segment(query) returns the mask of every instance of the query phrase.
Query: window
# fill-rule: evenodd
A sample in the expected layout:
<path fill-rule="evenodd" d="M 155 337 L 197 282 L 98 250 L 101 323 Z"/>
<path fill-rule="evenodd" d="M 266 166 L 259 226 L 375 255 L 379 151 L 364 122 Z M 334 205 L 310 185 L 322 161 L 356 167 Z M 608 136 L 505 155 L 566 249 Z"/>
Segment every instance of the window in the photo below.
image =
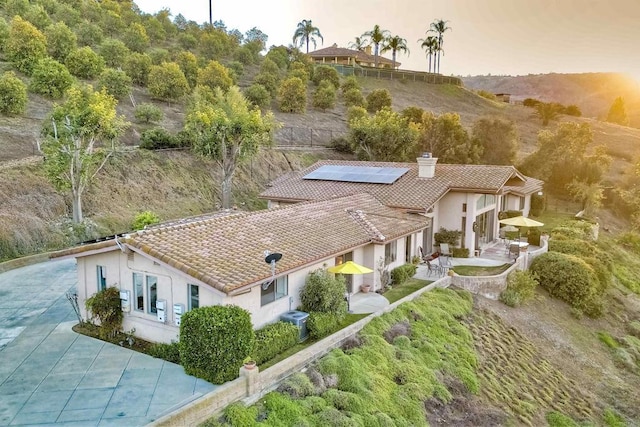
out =
<path fill-rule="evenodd" d="M 191 310 L 199 307 L 199 286 L 190 284 L 188 286 L 189 290 L 188 301 L 189 302 L 188 306 L 188 310 Z"/>
<path fill-rule="evenodd" d="M 389 263 L 394 262 L 397 258 L 397 241 L 393 241 L 385 245 L 385 262 Z"/>
<path fill-rule="evenodd" d="M 144 311 L 144 292 L 143 279 L 143 275 L 139 273 L 133 273 L 133 281 L 135 305 L 135 309 L 139 311 Z"/>
<path fill-rule="evenodd" d="M 148 304 L 148 313 L 153 314 L 157 313 L 156 303 L 157 301 L 157 277 L 153 276 L 147 276 L 146 279 L 147 284 Z"/>
<path fill-rule="evenodd" d="M 263 306 L 274 301 L 282 298 L 288 295 L 288 276 L 283 276 L 274 280 L 270 280 L 263 283 L 261 287 L 261 305 Z"/>
<path fill-rule="evenodd" d="M 467 203 L 463 203 L 462 206 L 462 212 L 465 213 L 467 212 Z"/>
<path fill-rule="evenodd" d="M 100 291 L 105 290 L 107 286 L 106 275 L 106 268 L 107 267 L 98 265 L 97 268 L 97 290 Z"/>
<path fill-rule="evenodd" d="M 524 210 L 525 204 L 525 197 L 519 197 L 519 210 Z"/>

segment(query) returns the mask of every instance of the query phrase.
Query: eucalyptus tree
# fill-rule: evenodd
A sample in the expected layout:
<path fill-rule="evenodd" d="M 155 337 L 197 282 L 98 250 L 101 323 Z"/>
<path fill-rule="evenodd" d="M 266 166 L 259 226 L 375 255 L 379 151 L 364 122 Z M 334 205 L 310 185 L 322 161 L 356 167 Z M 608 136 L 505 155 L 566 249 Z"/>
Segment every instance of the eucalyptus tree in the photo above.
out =
<path fill-rule="evenodd" d="M 319 28 L 313 25 L 312 20 L 307 20 L 305 19 L 298 23 L 293 36 L 293 44 L 297 46 L 298 45 L 301 47 L 306 44 L 306 53 L 310 52 L 309 51 L 309 42 L 312 41 L 315 50 L 316 46 L 316 36 L 323 42 L 323 37 L 320 32 Z"/>
<path fill-rule="evenodd" d="M 373 28 L 373 29 L 364 33 L 362 37 L 368 37 L 374 46 L 374 55 L 375 59 L 374 62 L 376 69 L 378 65 L 378 59 L 380 44 L 389 36 L 389 32 L 380 28 L 380 27 L 377 23 Z"/>
<path fill-rule="evenodd" d="M 440 53 L 443 52 L 443 43 L 444 39 L 443 38 L 444 34 L 447 30 L 451 30 L 451 27 L 447 26 L 448 21 L 440 19 L 436 20 L 430 24 L 430 31 L 431 31 L 437 34 L 438 43 L 437 58 L 437 72 L 440 73 Z"/>
<path fill-rule="evenodd" d="M 359 36 L 361 37 L 355 37 L 354 41 L 350 42 L 348 46 L 351 49 L 357 50 L 363 52 L 364 52 L 366 47 L 370 44 L 368 40 L 363 36 Z"/>
<path fill-rule="evenodd" d="M 406 39 L 402 38 L 397 35 L 387 37 L 381 50 L 382 53 L 389 51 L 393 52 L 392 53 L 393 68 L 396 69 L 396 56 L 398 52 L 403 52 L 409 55 L 409 50 L 406 43 Z"/>
<path fill-rule="evenodd" d="M 427 36 L 426 38 L 417 40 L 421 43 L 420 47 L 425 50 L 428 60 L 428 71 L 431 72 L 432 68 L 432 60 L 435 56 L 439 49 L 438 40 L 437 36 Z M 435 62 L 433 69 L 435 73 Z"/>

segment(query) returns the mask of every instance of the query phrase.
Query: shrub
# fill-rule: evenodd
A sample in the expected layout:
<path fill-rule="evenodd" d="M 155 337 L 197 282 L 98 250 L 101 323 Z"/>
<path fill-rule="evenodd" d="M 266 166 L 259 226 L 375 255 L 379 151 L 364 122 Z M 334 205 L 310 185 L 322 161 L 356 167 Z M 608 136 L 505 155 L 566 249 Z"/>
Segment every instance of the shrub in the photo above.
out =
<path fill-rule="evenodd" d="M 254 61 L 254 56 L 252 50 L 246 46 L 242 46 L 236 50 L 234 56 L 235 59 L 241 63 L 245 65 L 249 65 L 253 63 Z"/>
<path fill-rule="evenodd" d="M 16 15 L 12 20 L 10 26 L 9 33 L 6 44 L 3 48 L 8 60 L 13 63 L 18 70 L 28 75 L 30 75 L 33 70 L 41 59 L 45 58 L 46 54 L 46 38 L 37 28 L 27 21 Z"/>
<path fill-rule="evenodd" d="M 355 120 L 363 118 L 368 116 L 367 110 L 365 108 L 357 106 L 353 106 L 348 108 L 347 113 L 347 122 L 350 123 L 354 121 Z"/>
<path fill-rule="evenodd" d="M 340 319 L 335 314 L 319 312 L 310 312 L 307 322 L 307 328 L 312 339 L 321 339 L 333 333 L 339 329 Z"/>
<path fill-rule="evenodd" d="M 106 65 L 113 68 L 118 68 L 123 66 L 126 59 L 130 52 L 126 45 L 122 41 L 111 38 L 107 38 L 101 44 L 99 50 L 100 55 L 104 60 Z"/>
<path fill-rule="evenodd" d="M 160 122 L 163 118 L 163 113 L 161 109 L 157 106 L 151 103 L 144 103 L 137 105 L 134 111 L 134 115 L 136 119 L 140 122 L 149 123 Z"/>
<path fill-rule="evenodd" d="M 0 78 L 0 113 L 7 115 L 19 115 L 24 113 L 26 109 L 28 97 L 27 96 L 27 86 L 12 72 L 4 72 Z"/>
<path fill-rule="evenodd" d="M 336 69 L 330 66 L 326 65 L 320 65 L 315 68 L 314 72 L 313 81 L 315 85 L 319 86 L 323 80 L 329 81 L 337 90 L 340 86 L 340 78 L 338 73 Z"/>
<path fill-rule="evenodd" d="M 448 230 L 442 227 L 441 227 L 438 232 L 434 233 L 434 238 L 436 246 L 437 245 L 444 243 L 454 246 L 458 245 L 461 237 L 462 236 L 462 232 L 458 230 Z"/>
<path fill-rule="evenodd" d="M 138 85 L 146 86 L 149 73 L 151 69 L 152 63 L 150 56 L 144 53 L 133 52 L 126 58 L 122 68 L 132 80 L 132 82 Z"/>
<path fill-rule="evenodd" d="M 255 83 L 248 88 L 244 92 L 245 97 L 254 105 L 260 108 L 267 107 L 271 102 L 271 96 L 268 90 L 264 86 L 260 84 Z"/>
<path fill-rule="evenodd" d="M 526 98 L 523 102 L 523 106 L 530 107 L 536 108 L 540 103 L 541 105 L 541 101 L 531 98 Z"/>
<path fill-rule="evenodd" d="M 168 49 L 158 48 L 153 48 L 148 51 L 148 54 L 152 61 L 152 65 L 160 65 L 165 62 L 170 62 L 170 55 Z"/>
<path fill-rule="evenodd" d="M 330 141 L 329 146 L 331 148 L 338 152 L 343 153 L 353 154 L 354 152 L 353 148 L 350 143 L 349 139 L 343 136 L 342 137 L 334 138 Z"/>
<path fill-rule="evenodd" d="M 52 58 L 47 57 L 39 61 L 38 65 L 34 68 L 29 88 L 32 92 L 56 99 L 62 98 L 64 93 L 72 84 L 74 79 L 65 66 Z"/>
<path fill-rule="evenodd" d="M 134 219 L 132 223 L 132 230 L 140 230 L 144 229 L 147 225 L 151 225 L 159 223 L 160 219 L 157 214 L 151 211 L 144 211 L 136 214 Z"/>
<path fill-rule="evenodd" d="M 405 108 L 401 112 L 401 116 L 407 119 L 409 123 L 421 124 L 423 115 L 425 112 L 425 110 L 419 107 L 414 106 L 410 106 Z"/>
<path fill-rule="evenodd" d="M 88 79 L 93 79 L 101 73 L 105 66 L 103 58 L 93 51 L 90 47 L 86 46 L 72 51 L 68 56 L 65 63 L 70 73 L 77 77 Z"/>
<path fill-rule="evenodd" d="M 409 264 L 405 264 L 401 266 L 395 268 L 391 271 L 391 275 L 392 283 L 395 287 L 401 285 L 411 278 L 416 274 L 417 266 L 411 263 Z"/>
<path fill-rule="evenodd" d="M 308 275 L 305 285 L 302 289 L 300 294 L 302 311 L 313 312 L 331 313 L 339 317 L 344 316 L 347 308 L 344 299 L 344 294 L 346 290 L 346 284 L 343 276 L 339 275 L 334 277 L 324 269 L 320 269 L 312 272 Z"/>
<path fill-rule="evenodd" d="M 579 425 L 571 418 L 559 412 L 553 411 L 546 414 L 546 420 L 549 426 L 550 427 L 579 427 Z"/>
<path fill-rule="evenodd" d="M 301 399 L 315 394 L 315 387 L 307 375 L 299 372 L 292 375 L 281 383 L 276 390 L 277 392 L 289 395 L 292 399 Z"/>
<path fill-rule="evenodd" d="M 603 343 L 608 347 L 612 349 L 618 348 L 620 346 L 617 340 L 610 335 L 609 333 L 605 332 L 598 332 L 597 335 L 599 340 Z"/>
<path fill-rule="evenodd" d="M 168 361 L 172 363 L 180 364 L 180 357 L 179 342 L 173 342 L 169 344 L 163 343 L 154 343 L 149 349 L 147 353 L 153 357 L 161 359 Z"/>
<path fill-rule="evenodd" d="M 179 66 L 192 89 L 197 85 L 198 74 L 199 70 L 197 57 L 192 53 L 188 51 L 180 51 L 175 57 L 175 61 Z"/>
<path fill-rule="evenodd" d="M 86 309 L 91 313 L 91 319 L 98 319 L 101 327 L 99 334 L 102 339 L 114 337 L 122 328 L 123 314 L 121 307 L 120 296 L 118 287 L 109 287 L 98 292 L 86 300 L 85 305 Z"/>
<path fill-rule="evenodd" d="M 458 258 L 469 258 L 470 252 L 469 248 L 463 248 L 453 247 L 455 248 L 451 248 L 452 254 L 453 257 Z"/>
<path fill-rule="evenodd" d="M 247 407 L 241 403 L 237 402 L 231 404 L 224 409 L 223 413 L 228 425 L 242 427 L 251 427 L 255 425 L 258 414 L 257 408 L 255 406 Z"/>
<path fill-rule="evenodd" d="M 278 92 L 278 103 L 281 111 L 291 113 L 304 113 L 306 109 L 307 96 L 306 93 L 306 88 L 303 83 L 299 78 L 293 77 L 294 78 L 289 78 L 283 81 L 280 86 Z"/>
<path fill-rule="evenodd" d="M 49 55 L 60 62 L 64 62 L 71 51 L 75 50 L 77 45 L 77 38 L 74 32 L 63 22 L 58 22 L 46 28 L 45 34 L 47 41 L 47 51 Z"/>
<path fill-rule="evenodd" d="M 280 73 L 280 68 L 273 60 L 269 58 L 265 58 L 262 62 L 260 66 L 260 73 L 272 74 L 278 76 Z"/>
<path fill-rule="evenodd" d="M 540 216 L 544 211 L 544 196 L 542 195 L 534 194 L 531 196 L 531 200 L 530 215 L 535 216 Z"/>
<path fill-rule="evenodd" d="M 145 29 L 140 23 L 134 23 L 129 25 L 127 29 L 124 33 L 122 39 L 127 48 L 133 51 L 142 53 L 149 45 L 149 37 Z"/>
<path fill-rule="evenodd" d="M 496 95 L 488 91 L 484 90 L 477 90 L 476 93 L 480 96 L 487 99 L 492 100 L 496 100 Z"/>
<path fill-rule="evenodd" d="M 255 331 L 255 344 L 252 354 L 257 364 L 261 364 L 271 359 L 281 353 L 297 344 L 300 333 L 298 327 L 293 324 L 284 322 L 278 322 L 267 326 Z"/>
<path fill-rule="evenodd" d="M 360 86 L 356 77 L 352 75 L 353 76 L 349 76 L 344 79 L 341 85 L 341 90 L 343 94 L 345 94 L 350 90 L 356 89 L 356 90 L 360 91 Z"/>
<path fill-rule="evenodd" d="M 313 94 L 313 106 L 324 111 L 324 110 L 333 108 L 335 106 L 336 98 L 336 91 L 332 84 L 326 80 L 323 80 Z"/>
<path fill-rule="evenodd" d="M 161 65 L 152 66 L 148 78 L 148 90 L 152 97 L 170 101 L 176 101 L 180 99 L 190 91 L 189 84 L 177 63 L 168 63 L 166 62 Z"/>
<path fill-rule="evenodd" d="M 158 128 L 149 129 L 143 132 L 140 139 L 140 148 L 151 150 L 158 149 L 176 148 L 180 146 L 179 142 L 175 135 L 172 134 L 163 128 L 157 127 Z"/>
<path fill-rule="evenodd" d="M 539 246 L 540 246 L 541 231 L 539 228 L 535 227 L 534 228 L 530 228 L 527 233 L 527 242 L 532 245 Z"/>
<path fill-rule="evenodd" d="M 279 85 L 279 80 L 277 76 L 273 74 L 263 73 L 259 73 L 254 79 L 254 84 L 259 84 L 263 86 L 270 93 L 271 97 L 275 97 L 278 91 Z M 305 95 L 306 97 L 306 90 Z"/>
<path fill-rule="evenodd" d="M 79 24 L 76 29 L 76 33 L 79 46 L 93 46 L 98 45 L 102 42 L 104 35 L 102 29 L 98 26 L 92 23 L 86 21 Z"/>
<path fill-rule="evenodd" d="M 391 107 L 392 101 L 390 92 L 386 89 L 376 89 L 367 95 L 366 99 L 367 107 L 367 111 L 371 113 L 375 113 L 385 107 Z"/>
<path fill-rule="evenodd" d="M 353 88 L 343 92 L 343 97 L 345 104 L 345 106 L 349 107 L 354 106 L 362 107 L 366 107 L 366 103 L 365 99 L 360 90 L 361 89 Z"/>
<path fill-rule="evenodd" d="M 515 271 L 510 273 L 507 279 L 507 288 L 500 295 L 500 301 L 511 307 L 516 307 L 524 303 L 534 297 L 535 293 L 535 289 L 538 284 L 538 279 L 528 271 Z"/>
<path fill-rule="evenodd" d="M 235 74 L 238 78 L 244 74 L 244 66 L 241 62 L 237 61 L 231 61 L 227 64 L 227 68 L 235 73 Z"/>
<path fill-rule="evenodd" d="M 575 256 L 554 252 L 548 252 L 534 259 L 530 268 L 531 272 L 537 276 L 541 286 L 545 288 L 551 296 L 561 299 L 573 306 L 583 310 L 588 307 L 590 302 L 596 293 L 598 284 L 594 271 L 586 262 Z"/>
<path fill-rule="evenodd" d="M 107 68 L 101 73 L 98 84 L 100 90 L 104 89 L 116 99 L 120 99 L 130 94 L 132 86 L 132 80 L 124 71 Z"/>
<path fill-rule="evenodd" d="M 305 85 L 305 87 L 308 83 L 310 79 L 309 74 L 305 71 L 307 70 L 297 69 L 293 69 L 295 70 L 290 70 L 287 75 L 287 78 L 296 77 L 300 79 Z"/>
<path fill-rule="evenodd" d="M 622 246 L 640 256 L 640 235 L 636 232 L 626 232 L 619 235 L 616 240 L 618 244 L 622 245 Z"/>
<path fill-rule="evenodd" d="M 186 33 L 180 33 L 178 36 L 178 42 L 180 46 L 184 49 L 188 50 L 192 50 L 196 48 L 198 41 L 196 37 L 194 35 Z"/>
<path fill-rule="evenodd" d="M 249 313 L 245 310 L 239 307 L 231 305 L 223 306 L 207 306 L 194 309 L 189 311 L 183 315 L 180 327 L 180 358 L 186 373 L 206 380 L 215 384 L 220 384 L 236 378 L 244 359 L 254 348 L 254 334 Z"/>
<path fill-rule="evenodd" d="M 636 320 L 629 322 L 626 326 L 628 333 L 633 336 L 637 338 L 640 338 L 640 321 Z"/>
<path fill-rule="evenodd" d="M 205 68 L 201 69 L 198 73 L 197 84 L 200 85 L 209 87 L 212 89 L 219 87 L 226 91 L 233 83 L 231 78 L 229 75 L 229 70 L 217 61 L 211 59 Z"/>
<path fill-rule="evenodd" d="M 0 17 L 0 52 L 4 52 L 5 48 L 9 35 L 9 25 L 4 18 Z"/>

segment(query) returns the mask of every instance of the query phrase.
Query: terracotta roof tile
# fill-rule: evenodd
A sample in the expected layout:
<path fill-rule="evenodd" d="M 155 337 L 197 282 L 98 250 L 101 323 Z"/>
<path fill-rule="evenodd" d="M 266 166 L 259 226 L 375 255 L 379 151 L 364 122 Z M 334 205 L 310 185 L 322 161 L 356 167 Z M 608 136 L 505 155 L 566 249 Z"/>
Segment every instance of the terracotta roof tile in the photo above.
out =
<path fill-rule="evenodd" d="M 360 62 L 375 63 L 375 56 L 361 51 L 345 48 L 333 46 L 323 48 L 307 53 L 313 58 L 318 58 L 329 57 L 333 58 L 338 57 L 349 57 L 356 58 Z M 378 54 L 378 63 L 388 63 L 392 65 L 393 61 Z M 396 66 L 401 63 L 396 62 Z"/>

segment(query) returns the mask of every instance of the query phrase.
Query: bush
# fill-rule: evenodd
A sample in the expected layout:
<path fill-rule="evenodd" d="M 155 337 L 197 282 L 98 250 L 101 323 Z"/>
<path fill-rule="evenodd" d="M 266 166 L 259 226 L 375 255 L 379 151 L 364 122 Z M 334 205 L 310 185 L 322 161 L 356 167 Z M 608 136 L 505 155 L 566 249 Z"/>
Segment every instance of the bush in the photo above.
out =
<path fill-rule="evenodd" d="M 86 300 L 85 305 L 86 309 L 91 313 L 91 320 L 98 318 L 101 328 L 98 333 L 102 339 L 114 337 L 122 328 L 123 314 L 121 307 L 120 295 L 118 287 L 109 287 L 98 292 Z"/>
<path fill-rule="evenodd" d="M 262 62 L 260 66 L 260 73 L 271 74 L 278 76 L 280 73 L 280 68 L 273 60 L 269 58 L 265 58 Z"/>
<path fill-rule="evenodd" d="M 330 142 L 328 146 L 338 152 L 343 153 L 353 154 L 354 152 L 353 148 L 350 143 L 349 139 L 343 136 L 344 137 L 333 138 Z"/>
<path fill-rule="evenodd" d="M 169 344 L 163 343 L 156 343 L 151 346 L 148 351 L 148 354 L 153 357 L 165 360 L 172 363 L 180 364 L 180 351 L 178 342 L 173 342 Z"/>
<path fill-rule="evenodd" d="M 527 233 L 527 242 L 532 245 L 539 246 L 540 246 L 541 231 L 539 228 L 535 227 L 534 228 L 530 228 Z"/>
<path fill-rule="evenodd" d="M 507 288 L 500 295 L 500 300 L 507 305 L 513 307 L 519 306 L 534 297 L 535 293 L 535 289 L 538 285 L 538 281 L 536 277 L 528 271 L 515 271 L 510 273 L 507 279 Z"/>
<path fill-rule="evenodd" d="M 4 52 L 5 48 L 9 35 L 9 25 L 4 18 L 0 17 L 0 52 Z"/>
<path fill-rule="evenodd" d="M 132 82 L 138 85 L 146 86 L 149 73 L 151 71 L 152 61 L 148 54 L 143 53 L 133 52 L 126 58 L 122 68 L 132 80 Z"/>
<path fill-rule="evenodd" d="M 458 258 L 469 258 L 470 252 L 469 248 L 463 248 L 453 247 L 452 249 L 451 247 L 452 255 L 453 257 Z"/>
<path fill-rule="evenodd" d="M 328 80 L 323 80 L 313 94 L 313 107 L 323 110 L 334 108 L 336 100 L 336 91 L 332 84 Z"/>
<path fill-rule="evenodd" d="M 294 399 L 301 399 L 315 394 L 315 386 L 306 374 L 298 372 L 285 379 L 278 387 L 276 391 L 288 395 Z"/>
<path fill-rule="evenodd" d="M 254 79 L 254 84 L 259 84 L 263 86 L 270 94 L 272 98 L 276 96 L 279 86 L 279 79 L 277 75 L 266 73 L 259 73 Z M 306 97 L 306 90 L 305 95 Z"/>
<path fill-rule="evenodd" d="M 347 113 L 347 122 L 350 123 L 354 121 L 355 120 L 363 118 L 368 116 L 367 110 L 365 108 L 357 106 L 353 106 L 348 108 Z"/>
<path fill-rule="evenodd" d="M 280 86 L 278 92 L 278 100 L 279 108 L 282 112 L 295 113 L 304 113 L 306 109 L 307 96 L 306 93 L 306 88 L 303 83 L 299 78 L 293 77 L 294 78 L 289 78 L 283 81 Z"/>
<path fill-rule="evenodd" d="M 350 90 L 356 89 L 356 90 L 360 91 L 360 86 L 356 77 L 352 75 L 353 76 L 349 76 L 344 79 L 341 85 L 341 90 L 343 94 L 345 94 Z"/>
<path fill-rule="evenodd" d="M 139 148 L 150 150 L 159 149 L 176 148 L 180 146 L 180 144 L 177 137 L 163 128 L 158 127 L 144 131 L 141 135 Z"/>
<path fill-rule="evenodd" d="M 151 103 L 144 103 L 137 105 L 134 111 L 134 115 L 136 119 L 140 122 L 149 123 L 160 122 L 163 118 L 163 113 L 161 109 L 157 106 Z"/>
<path fill-rule="evenodd" d="M 98 26 L 94 24 L 85 21 L 79 24 L 76 29 L 76 33 L 78 41 L 78 45 L 83 46 L 94 46 L 98 45 L 102 42 L 104 35 L 102 29 Z"/>
<path fill-rule="evenodd" d="M 40 60 L 45 58 L 46 54 L 46 38 L 37 28 L 27 21 L 16 15 L 12 20 L 10 26 L 9 33 L 6 44 L 3 49 L 6 54 L 8 60 L 13 63 L 18 70 L 29 76 Z"/>
<path fill-rule="evenodd" d="M 549 426 L 550 427 L 579 427 L 578 423 L 577 423 L 571 418 L 559 412 L 552 411 L 546 414 L 546 420 Z"/>
<path fill-rule="evenodd" d="M 116 99 L 120 99 L 130 94 L 132 87 L 132 80 L 124 71 L 107 68 L 101 73 L 98 84 L 100 90 L 104 89 Z"/>
<path fill-rule="evenodd" d="M 391 272 L 391 278 L 393 286 L 397 286 L 401 285 L 411 278 L 416 274 L 417 266 L 411 263 L 409 264 L 405 264 L 401 266 L 394 268 Z"/>
<path fill-rule="evenodd" d="M 103 58 L 101 57 L 88 46 L 72 51 L 68 56 L 65 63 L 70 73 L 77 77 L 88 79 L 93 79 L 101 73 L 105 65 Z"/>
<path fill-rule="evenodd" d="M 367 111 L 371 113 L 375 113 L 385 107 L 391 107 L 392 101 L 390 92 L 386 89 L 377 89 L 368 94 L 366 98 L 367 107 Z"/>
<path fill-rule="evenodd" d="M 346 107 L 356 106 L 366 108 L 366 103 L 365 99 L 360 90 L 361 89 L 353 88 L 343 92 L 343 97 Z"/>
<path fill-rule="evenodd" d="M 242 427 L 251 427 L 255 425 L 258 414 L 257 408 L 255 406 L 247 407 L 239 402 L 231 404 L 225 408 L 223 412 L 227 425 Z"/>
<path fill-rule="evenodd" d="M 122 41 L 111 38 L 106 38 L 101 44 L 99 50 L 100 55 L 104 60 L 106 65 L 113 68 L 118 68 L 123 66 L 126 59 L 130 52 L 126 45 Z"/>
<path fill-rule="evenodd" d="M 245 65 L 249 65 L 253 63 L 254 61 L 254 56 L 252 50 L 246 46 L 242 46 L 236 50 L 234 56 L 235 59 L 241 63 Z"/>
<path fill-rule="evenodd" d="M 47 57 L 39 61 L 38 65 L 34 68 L 29 88 L 32 92 L 56 99 L 62 98 L 64 93 L 72 84 L 74 80 L 72 76 L 64 65 L 51 58 Z"/>
<path fill-rule="evenodd" d="M 141 53 L 148 47 L 149 43 L 149 37 L 145 29 L 140 23 L 134 23 L 129 25 L 127 29 L 123 34 L 122 39 L 127 48 L 133 51 Z"/>
<path fill-rule="evenodd" d="M 333 333 L 339 329 L 340 319 L 335 314 L 319 312 L 310 312 L 307 322 L 307 328 L 312 339 L 321 339 Z"/>
<path fill-rule="evenodd" d="M 480 96 L 487 99 L 492 100 L 496 100 L 496 95 L 488 91 L 484 90 L 477 90 L 476 93 Z"/>
<path fill-rule="evenodd" d="M 261 364 L 271 359 L 297 344 L 300 333 L 298 327 L 293 324 L 284 322 L 278 322 L 267 326 L 255 331 L 255 344 L 253 352 L 251 353 L 257 364 Z"/>
<path fill-rule="evenodd" d="M 161 48 L 153 48 L 148 51 L 148 54 L 151 59 L 153 65 L 160 65 L 165 62 L 170 62 L 170 54 L 168 50 Z"/>
<path fill-rule="evenodd" d="M 177 64 L 173 62 L 169 63 L 166 62 L 158 66 L 152 66 L 148 78 L 148 90 L 152 97 L 165 100 L 176 101 L 180 99 L 189 92 L 190 88 L 188 82 L 183 73 Z"/>
<path fill-rule="evenodd" d="M 343 276 L 339 275 L 334 277 L 324 269 L 320 269 L 312 272 L 308 275 L 305 285 L 302 289 L 300 294 L 302 311 L 311 312 L 331 313 L 338 317 L 345 316 L 347 308 L 344 299 L 344 294 L 346 290 L 346 284 Z"/>
<path fill-rule="evenodd" d="M 551 296 L 561 299 L 573 306 L 582 310 L 588 315 L 587 310 L 596 294 L 598 287 L 598 281 L 592 268 L 584 261 L 576 256 L 553 252 L 548 252 L 534 259 L 530 268 L 531 272 L 537 276 L 541 286 L 545 288 Z"/>
<path fill-rule="evenodd" d="M 454 246 L 458 245 L 461 237 L 462 236 L 462 232 L 458 230 L 448 230 L 442 227 L 441 227 L 438 232 L 434 233 L 435 244 L 438 245 L 442 243 L 448 244 Z"/>
<path fill-rule="evenodd" d="M 533 216 L 540 216 L 544 211 L 544 196 L 542 195 L 534 194 L 531 196 L 531 200 L 530 215 Z"/>
<path fill-rule="evenodd" d="M 235 74 L 238 78 L 244 74 L 244 66 L 241 62 L 237 61 L 231 61 L 227 64 L 227 68 L 235 73 Z"/>
<path fill-rule="evenodd" d="M 157 214 L 151 211 L 145 211 L 137 214 L 136 215 L 132 223 L 132 230 L 136 231 L 139 230 L 143 230 L 147 225 L 151 225 L 159 223 L 160 219 Z"/>
<path fill-rule="evenodd" d="M 47 53 L 53 58 L 61 62 L 64 62 L 71 51 L 75 50 L 77 45 L 77 38 L 74 32 L 63 22 L 58 22 L 46 28 L 45 33 L 47 41 Z"/>
<path fill-rule="evenodd" d="M 211 59 L 205 68 L 201 69 L 198 73 L 197 84 L 199 85 L 206 86 L 212 89 L 219 87 L 225 91 L 233 84 L 231 77 L 229 75 L 229 70 L 217 61 Z"/>
<path fill-rule="evenodd" d="M 182 316 L 180 328 L 180 359 L 187 375 L 193 375 L 215 384 L 221 384 L 236 378 L 246 356 L 250 354 L 254 347 L 255 338 L 249 312 L 239 307 L 231 305 L 220 306 L 201 307 L 189 311 Z"/>
<path fill-rule="evenodd" d="M 523 106 L 536 108 L 537 106 L 541 104 L 541 101 L 531 98 L 526 98 L 523 102 Z"/>
<path fill-rule="evenodd" d="M 313 81 L 315 85 L 319 86 L 323 80 L 329 81 L 337 90 L 340 86 L 340 79 L 339 74 L 336 69 L 330 66 L 326 65 L 320 65 L 315 68 L 314 72 Z"/>
<path fill-rule="evenodd" d="M 7 115 L 19 115 L 24 113 L 26 109 L 28 97 L 27 96 L 27 86 L 12 72 L 4 72 L 0 78 L 0 113 Z"/>
<path fill-rule="evenodd" d="M 255 83 L 248 88 L 244 92 L 245 97 L 254 105 L 260 108 L 264 108 L 268 106 L 271 102 L 271 96 L 269 92 L 265 87 L 260 84 Z"/>

